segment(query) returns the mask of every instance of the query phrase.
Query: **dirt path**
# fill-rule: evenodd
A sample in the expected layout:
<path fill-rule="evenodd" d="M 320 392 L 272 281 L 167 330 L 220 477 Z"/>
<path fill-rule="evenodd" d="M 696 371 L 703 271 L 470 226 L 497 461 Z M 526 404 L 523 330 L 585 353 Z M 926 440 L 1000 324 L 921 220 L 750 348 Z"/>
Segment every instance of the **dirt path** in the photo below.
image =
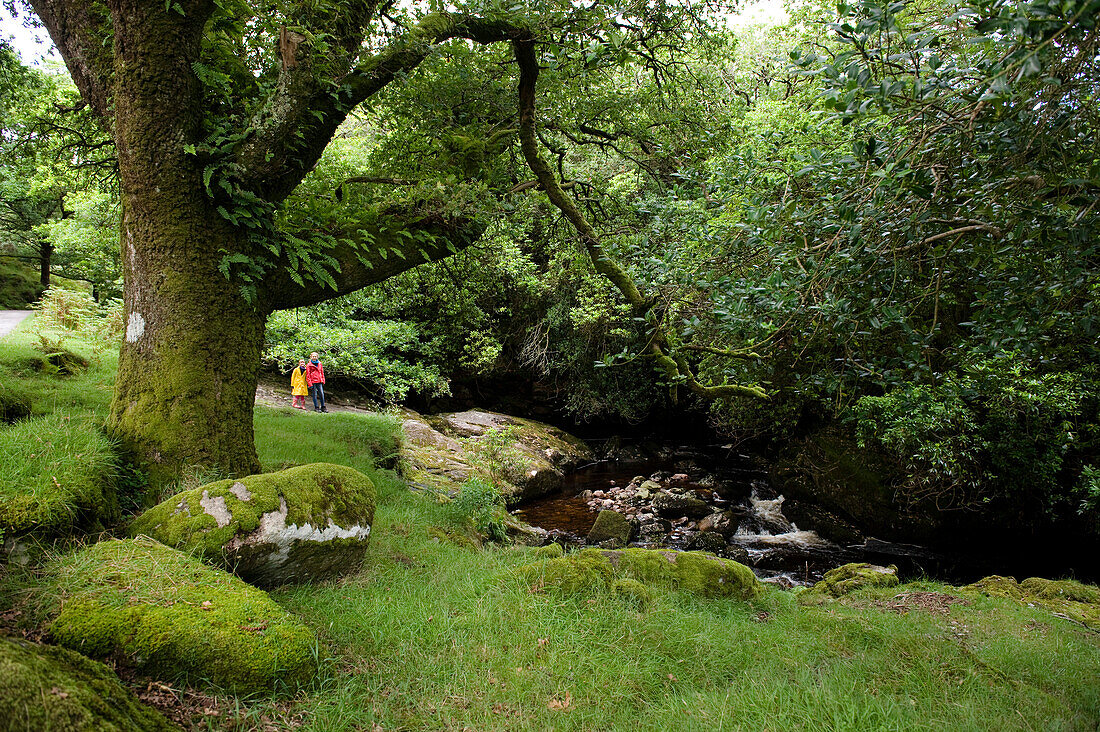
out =
<path fill-rule="evenodd" d="M 0 310 L 0 337 L 7 336 L 20 323 L 33 312 L 29 310 Z"/>
<path fill-rule="evenodd" d="M 281 379 L 269 374 L 262 374 L 256 390 L 255 403 L 261 405 L 273 407 L 291 407 L 291 400 L 289 378 Z M 326 405 L 329 412 L 344 412 L 365 414 L 370 413 L 377 413 L 380 409 L 364 404 L 359 404 L 340 395 L 332 395 L 326 389 Z M 309 412 L 313 410 L 312 398 L 307 395 L 305 399 Z"/>

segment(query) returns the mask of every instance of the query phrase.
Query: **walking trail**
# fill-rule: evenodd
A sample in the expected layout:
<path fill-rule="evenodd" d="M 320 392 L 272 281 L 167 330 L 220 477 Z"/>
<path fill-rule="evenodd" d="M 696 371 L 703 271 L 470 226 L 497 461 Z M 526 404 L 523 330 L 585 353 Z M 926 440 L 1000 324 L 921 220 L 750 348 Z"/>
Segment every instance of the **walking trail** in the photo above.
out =
<path fill-rule="evenodd" d="M 29 310 L 0 310 L 0 338 L 9 334 L 20 323 L 33 312 Z"/>

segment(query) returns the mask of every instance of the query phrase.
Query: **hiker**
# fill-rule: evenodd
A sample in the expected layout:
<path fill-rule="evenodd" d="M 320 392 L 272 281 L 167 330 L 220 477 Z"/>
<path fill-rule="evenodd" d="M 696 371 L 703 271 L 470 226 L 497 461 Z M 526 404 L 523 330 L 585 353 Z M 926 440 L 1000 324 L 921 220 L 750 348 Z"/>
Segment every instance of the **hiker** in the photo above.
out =
<path fill-rule="evenodd" d="M 292 369 L 290 373 L 291 378 L 292 402 L 292 407 L 305 410 L 305 397 L 309 392 L 306 380 L 307 363 L 305 359 L 300 359 L 297 366 Z"/>
<path fill-rule="evenodd" d="M 314 411 L 327 413 L 325 402 L 324 388 L 325 380 L 323 365 L 319 362 L 319 355 L 316 351 L 310 354 L 310 361 L 306 368 L 306 382 L 313 399 L 314 405 Z"/>

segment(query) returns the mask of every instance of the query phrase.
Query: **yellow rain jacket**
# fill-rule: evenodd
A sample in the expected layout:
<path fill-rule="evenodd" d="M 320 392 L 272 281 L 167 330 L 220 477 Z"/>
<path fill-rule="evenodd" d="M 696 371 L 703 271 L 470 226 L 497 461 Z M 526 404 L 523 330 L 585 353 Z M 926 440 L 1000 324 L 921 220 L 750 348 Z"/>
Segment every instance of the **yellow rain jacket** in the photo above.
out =
<path fill-rule="evenodd" d="M 303 369 L 295 366 L 291 373 L 291 387 L 293 396 L 304 396 L 308 395 L 308 389 L 306 384 L 305 373 Z"/>

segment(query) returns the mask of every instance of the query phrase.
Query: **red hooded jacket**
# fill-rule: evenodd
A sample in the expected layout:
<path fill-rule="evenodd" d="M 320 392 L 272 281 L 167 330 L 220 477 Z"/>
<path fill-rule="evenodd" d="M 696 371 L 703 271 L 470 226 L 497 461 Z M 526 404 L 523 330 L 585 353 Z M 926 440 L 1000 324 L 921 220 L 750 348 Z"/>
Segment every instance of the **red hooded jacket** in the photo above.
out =
<path fill-rule="evenodd" d="M 307 385 L 311 386 L 318 383 L 325 384 L 325 379 L 323 366 L 319 361 L 316 365 L 310 361 L 306 367 L 306 372 L 305 376 Z"/>

